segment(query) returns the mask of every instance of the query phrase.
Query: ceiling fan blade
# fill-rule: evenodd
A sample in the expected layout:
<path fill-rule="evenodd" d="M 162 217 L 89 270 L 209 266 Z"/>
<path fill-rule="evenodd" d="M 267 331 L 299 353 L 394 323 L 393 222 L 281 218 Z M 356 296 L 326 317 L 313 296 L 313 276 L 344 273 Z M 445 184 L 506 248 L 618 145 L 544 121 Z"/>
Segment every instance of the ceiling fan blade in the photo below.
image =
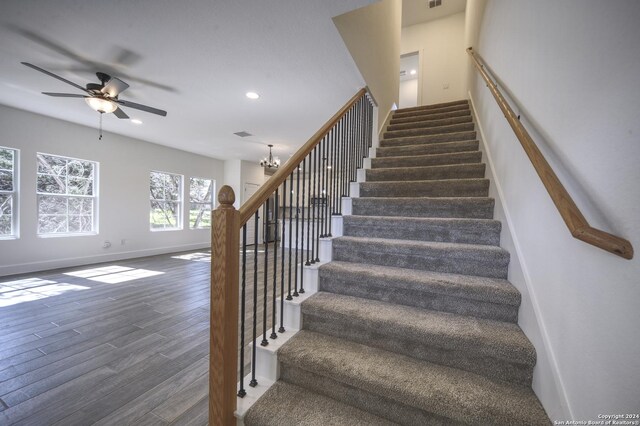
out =
<path fill-rule="evenodd" d="M 113 76 L 105 85 L 100 91 L 104 94 L 108 94 L 112 98 L 118 97 L 117 96 L 129 87 L 129 85 L 123 81 Z"/>
<path fill-rule="evenodd" d="M 83 91 L 88 93 L 88 91 L 83 87 L 64 78 L 50 72 L 32 64 L 25 62 L 20 62 L 24 65 L 41 72 L 52 77 L 64 82 L 77 88 Z"/>
<path fill-rule="evenodd" d="M 113 101 L 123 106 L 132 108 L 151 113 L 163 116 L 167 116 L 167 112 L 162 110 L 147 106 L 127 101 L 121 100 L 115 100 Z"/>
<path fill-rule="evenodd" d="M 120 119 L 128 119 L 129 117 L 122 109 L 118 108 L 113 112 L 114 115 Z"/>
<path fill-rule="evenodd" d="M 44 94 L 48 96 L 57 97 L 63 97 L 80 98 L 84 98 L 87 96 L 83 95 L 77 94 L 57 93 L 47 92 L 42 92 L 42 94 Z"/>

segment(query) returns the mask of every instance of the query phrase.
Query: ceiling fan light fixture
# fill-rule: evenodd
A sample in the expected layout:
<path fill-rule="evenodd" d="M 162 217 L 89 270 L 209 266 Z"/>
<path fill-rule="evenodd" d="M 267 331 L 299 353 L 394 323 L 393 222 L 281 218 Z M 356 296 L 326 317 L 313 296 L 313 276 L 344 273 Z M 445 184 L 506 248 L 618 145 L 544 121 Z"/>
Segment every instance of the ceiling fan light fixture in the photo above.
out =
<path fill-rule="evenodd" d="M 111 113 L 115 111 L 118 107 L 115 103 L 109 100 L 97 97 L 89 97 L 85 99 L 86 103 L 93 109 L 98 112 L 103 113 Z"/>

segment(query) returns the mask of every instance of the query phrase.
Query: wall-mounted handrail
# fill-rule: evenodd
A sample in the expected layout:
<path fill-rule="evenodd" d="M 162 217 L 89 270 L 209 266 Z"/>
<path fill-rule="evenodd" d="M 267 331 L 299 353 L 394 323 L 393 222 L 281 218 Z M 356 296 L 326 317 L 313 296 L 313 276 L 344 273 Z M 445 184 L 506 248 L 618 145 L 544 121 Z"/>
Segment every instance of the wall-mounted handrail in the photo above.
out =
<path fill-rule="evenodd" d="M 324 261 L 320 253 L 321 239 L 332 237 L 333 217 L 342 215 L 342 197 L 348 197 L 372 145 L 374 105 L 366 89 L 361 89 L 334 115 L 238 210 L 234 209 L 235 195 L 232 188 L 226 185 L 220 189 L 218 197 L 220 205 L 213 212 L 212 229 L 210 350 L 209 383 L 209 425 L 234 425 L 237 398 L 244 398 L 262 379 L 256 346 L 267 346 L 291 326 L 285 319 L 285 299 L 291 301 L 306 292 L 304 267 Z M 263 241 L 259 241 L 259 218 L 262 214 L 264 223 Z"/>
<path fill-rule="evenodd" d="M 333 128 L 340 118 L 359 100 L 367 93 L 366 88 L 361 89 L 304 144 L 292 157 L 267 180 L 251 198 L 240 207 L 240 226 L 246 223 L 254 213 L 284 181 L 332 128 Z"/>
<path fill-rule="evenodd" d="M 481 59 L 470 46 L 467 50 L 476 68 L 485 81 L 530 160 L 566 225 L 569 229 L 573 237 L 627 259 L 633 259 L 633 247 L 629 241 L 598 229 L 591 227 L 533 140 L 495 84 L 489 76 Z"/>

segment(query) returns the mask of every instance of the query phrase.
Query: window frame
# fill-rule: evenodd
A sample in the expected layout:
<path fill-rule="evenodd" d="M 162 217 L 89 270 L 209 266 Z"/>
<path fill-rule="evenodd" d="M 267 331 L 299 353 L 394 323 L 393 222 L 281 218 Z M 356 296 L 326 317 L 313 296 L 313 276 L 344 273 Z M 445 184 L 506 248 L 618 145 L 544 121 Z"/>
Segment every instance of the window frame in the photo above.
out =
<path fill-rule="evenodd" d="M 149 175 L 149 184 L 148 188 L 149 194 L 149 230 L 152 232 L 179 231 L 184 229 L 184 176 L 183 174 L 167 172 L 158 170 L 150 170 Z M 156 199 L 151 197 L 151 173 L 156 173 L 171 176 L 178 176 L 180 179 L 180 186 L 177 191 L 178 195 L 178 200 Z M 152 201 L 163 203 L 177 203 L 176 212 L 176 227 L 171 227 L 153 228 L 153 224 L 151 220 L 151 215 L 153 210 Z"/>
<path fill-rule="evenodd" d="M 20 238 L 19 216 L 19 167 L 20 149 L 3 146 L 0 146 L 0 149 L 5 149 L 13 152 L 12 171 L 11 169 L 12 177 L 12 190 L 10 191 L 0 190 L 0 194 L 5 195 L 9 195 L 11 208 L 11 233 L 6 235 L 0 235 L 0 240 L 14 240 Z M 4 171 L 9 171 L 5 169 L 1 169 Z"/>
<path fill-rule="evenodd" d="M 210 211 L 212 211 L 215 204 L 216 186 L 216 180 L 212 178 L 207 178 L 196 176 L 190 176 L 189 179 L 189 204 L 188 209 L 189 219 L 189 223 L 188 225 L 190 230 L 196 230 L 211 229 L 211 225 L 206 226 L 191 227 L 191 207 L 193 204 L 204 205 L 210 205 Z M 191 196 L 191 181 L 194 179 L 206 180 L 211 182 L 211 202 L 206 202 L 192 201 Z M 211 220 L 213 215 L 211 213 Z"/>
<path fill-rule="evenodd" d="M 36 152 L 36 178 L 35 182 L 36 204 L 36 237 L 41 238 L 75 237 L 88 236 L 94 236 L 99 234 L 99 220 L 98 216 L 99 196 L 99 169 L 100 163 L 97 161 L 63 155 L 40 152 Z M 39 166 L 38 157 L 40 155 L 60 158 L 66 161 L 78 161 L 93 164 L 92 189 L 93 195 L 70 194 L 68 191 L 68 183 L 65 187 L 66 193 L 61 194 L 42 192 L 38 191 L 38 178 L 42 173 L 38 172 Z M 40 210 L 41 201 L 42 197 L 58 197 L 67 199 L 67 232 L 53 233 L 44 233 L 40 232 L 40 219 L 41 215 Z M 69 220 L 68 201 L 73 198 L 89 199 L 92 203 L 91 226 L 91 231 L 79 232 L 68 232 L 68 226 Z M 68 174 L 65 172 L 65 182 L 68 182 Z"/>

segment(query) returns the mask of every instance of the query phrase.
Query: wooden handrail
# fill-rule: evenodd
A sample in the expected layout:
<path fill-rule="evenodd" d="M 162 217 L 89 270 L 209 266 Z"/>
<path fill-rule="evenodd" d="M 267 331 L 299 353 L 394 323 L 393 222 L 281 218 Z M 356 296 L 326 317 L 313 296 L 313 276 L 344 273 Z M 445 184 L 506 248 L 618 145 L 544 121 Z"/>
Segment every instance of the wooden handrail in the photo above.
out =
<path fill-rule="evenodd" d="M 265 182 L 251 198 L 240 207 L 240 227 L 242 227 L 251 217 L 275 191 L 322 139 L 334 126 L 351 107 L 367 93 L 366 88 L 361 89 L 333 116 L 281 167 Z"/>
<path fill-rule="evenodd" d="M 633 247 L 629 241 L 598 229 L 591 227 L 535 143 L 493 81 L 486 72 L 484 65 L 479 61 L 483 60 L 469 46 L 467 50 L 475 66 L 483 78 L 525 151 L 566 225 L 569 229 L 573 237 L 627 259 L 633 259 Z"/>

